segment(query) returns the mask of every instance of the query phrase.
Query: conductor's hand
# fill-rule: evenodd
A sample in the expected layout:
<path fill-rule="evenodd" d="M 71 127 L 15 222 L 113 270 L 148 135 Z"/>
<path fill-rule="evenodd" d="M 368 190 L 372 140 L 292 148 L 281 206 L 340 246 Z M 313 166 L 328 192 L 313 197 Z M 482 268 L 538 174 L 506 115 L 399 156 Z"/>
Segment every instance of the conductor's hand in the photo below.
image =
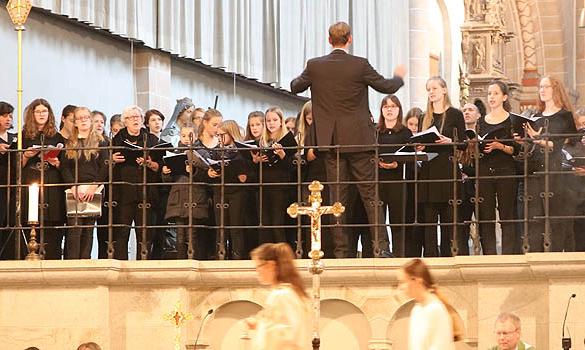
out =
<path fill-rule="evenodd" d="M 394 70 L 394 76 L 397 76 L 403 79 L 406 75 L 406 67 L 403 65 L 398 65 Z"/>
<path fill-rule="evenodd" d="M 164 167 L 163 165 L 162 172 L 165 175 L 167 175 L 171 173 L 171 169 L 165 165 Z"/>

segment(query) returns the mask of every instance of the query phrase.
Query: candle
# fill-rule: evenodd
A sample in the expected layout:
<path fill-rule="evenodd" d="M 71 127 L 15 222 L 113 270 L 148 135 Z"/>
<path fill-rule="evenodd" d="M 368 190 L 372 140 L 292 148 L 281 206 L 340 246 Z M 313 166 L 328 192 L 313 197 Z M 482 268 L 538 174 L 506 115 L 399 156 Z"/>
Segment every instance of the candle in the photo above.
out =
<path fill-rule="evenodd" d="M 39 188 L 38 184 L 33 184 L 29 186 L 28 217 L 28 222 L 38 222 L 39 220 L 38 216 L 39 206 Z"/>

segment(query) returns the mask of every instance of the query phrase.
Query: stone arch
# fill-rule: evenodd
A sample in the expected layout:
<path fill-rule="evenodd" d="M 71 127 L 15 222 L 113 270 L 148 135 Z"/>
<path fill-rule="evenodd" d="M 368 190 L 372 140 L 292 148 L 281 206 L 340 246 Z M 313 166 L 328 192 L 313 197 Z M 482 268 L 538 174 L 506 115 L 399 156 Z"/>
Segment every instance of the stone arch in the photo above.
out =
<path fill-rule="evenodd" d="M 411 311 L 415 304 L 414 300 L 409 300 L 396 309 L 387 328 L 387 338 L 392 342 L 392 348 L 403 349 L 409 348 L 408 347 L 409 319 Z M 473 338 L 467 337 L 464 332 L 464 340 L 456 342 L 456 349 L 468 349 L 477 345 L 477 341 Z M 466 326 L 460 313 L 456 309 L 456 314 L 457 322 L 463 326 Z"/>
<path fill-rule="evenodd" d="M 337 299 L 326 299 L 321 302 L 321 316 L 320 321 L 321 349 L 325 350 L 344 349 L 354 349 L 367 350 L 372 333 L 368 319 L 361 309 L 356 306 L 352 303 L 345 300 Z"/>
<path fill-rule="evenodd" d="M 262 309 L 262 306 L 254 302 L 246 300 L 237 300 L 228 302 L 217 307 L 214 312 L 213 316 L 207 325 L 204 325 L 204 330 L 201 334 L 202 344 L 207 343 L 211 349 L 236 349 L 241 348 L 246 340 L 242 339 L 245 333 L 245 328 L 242 320 L 255 315 Z"/>

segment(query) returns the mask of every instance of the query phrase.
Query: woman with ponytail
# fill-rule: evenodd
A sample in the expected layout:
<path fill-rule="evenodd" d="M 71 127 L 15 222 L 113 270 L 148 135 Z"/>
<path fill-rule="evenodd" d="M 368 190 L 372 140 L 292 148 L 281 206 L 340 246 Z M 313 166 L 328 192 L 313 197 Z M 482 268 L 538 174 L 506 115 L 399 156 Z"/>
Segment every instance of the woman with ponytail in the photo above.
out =
<path fill-rule="evenodd" d="M 260 283 L 272 287 L 264 308 L 253 318 L 249 318 L 245 321 L 248 328 L 256 331 L 253 340 L 253 349 L 260 350 L 276 349 L 283 350 L 297 350 L 310 348 L 311 344 L 310 333 L 310 320 L 308 300 L 308 296 L 304 289 L 303 281 L 294 263 L 294 253 L 287 243 L 265 243 L 252 251 L 251 256 L 255 264 Z"/>
<path fill-rule="evenodd" d="M 407 296 L 414 299 L 415 303 L 410 315 L 408 345 L 408 350 L 455 350 L 454 342 L 462 338 L 463 330 L 454 308 L 450 305 L 439 291 L 426 264 L 420 259 L 414 259 L 403 265 L 398 274 L 399 288 L 404 291 Z"/>

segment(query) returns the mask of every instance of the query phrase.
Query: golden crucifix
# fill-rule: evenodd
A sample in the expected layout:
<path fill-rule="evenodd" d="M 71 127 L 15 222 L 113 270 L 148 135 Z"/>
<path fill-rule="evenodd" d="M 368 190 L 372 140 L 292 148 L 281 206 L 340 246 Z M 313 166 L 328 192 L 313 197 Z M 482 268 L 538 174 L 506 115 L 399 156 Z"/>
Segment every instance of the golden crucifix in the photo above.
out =
<path fill-rule="evenodd" d="M 311 206 L 301 207 L 296 203 L 291 204 L 286 211 L 293 219 L 300 215 L 308 215 L 311 219 L 311 250 L 308 254 L 312 261 L 308 269 L 313 276 L 312 280 L 313 322 L 313 338 L 312 342 L 313 350 L 318 350 L 320 346 L 319 328 L 320 308 L 320 281 L 319 277 L 323 270 L 323 265 L 320 260 L 323 255 L 321 248 L 321 215 L 332 214 L 338 218 L 344 212 L 345 208 L 341 203 L 337 202 L 330 206 L 321 206 L 322 200 L 321 193 L 323 186 L 320 182 L 315 180 L 309 186 L 310 194 L 308 199 Z"/>
<path fill-rule="evenodd" d="M 176 301 L 173 311 L 170 312 L 164 315 L 163 319 L 170 321 L 174 325 L 176 332 L 175 339 L 175 343 L 174 350 L 181 350 L 181 328 L 187 320 L 192 319 L 192 314 L 181 311 L 181 301 Z"/>

